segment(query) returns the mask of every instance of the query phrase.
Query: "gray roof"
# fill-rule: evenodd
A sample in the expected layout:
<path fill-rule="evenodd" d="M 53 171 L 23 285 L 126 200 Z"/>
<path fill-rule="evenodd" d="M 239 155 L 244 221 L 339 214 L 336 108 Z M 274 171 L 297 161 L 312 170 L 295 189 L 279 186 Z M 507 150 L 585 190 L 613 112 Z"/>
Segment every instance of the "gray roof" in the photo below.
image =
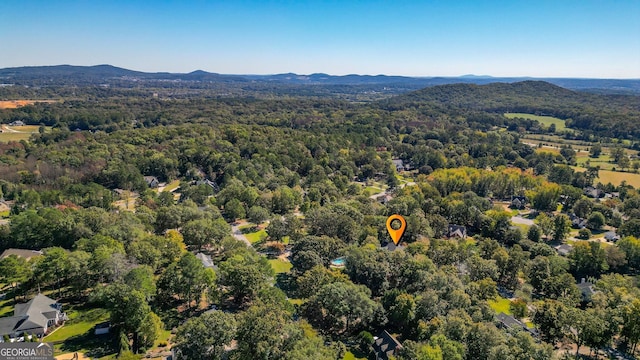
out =
<path fill-rule="evenodd" d="M 609 231 L 604 234 L 604 238 L 608 240 L 619 240 L 620 238 L 620 236 L 614 231 Z"/>
<path fill-rule="evenodd" d="M 0 318 L 0 335 L 7 335 L 16 332 L 23 332 L 41 328 L 47 328 L 49 320 L 54 319 L 59 311 L 60 306 L 56 301 L 41 294 L 39 294 L 28 302 L 21 304 L 16 304 L 13 317 Z"/>
<path fill-rule="evenodd" d="M 0 259 L 3 259 L 11 255 L 15 255 L 24 259 L 29 260 L 30 258 L 40 256 L 44 254 L 41 251 L 25 249 L 19 249 L 11 248 L 6 250 L 0 255 Z"/>
<path fill-rule="evenodd" d="M 594 290 L 593 285 L 593 283 L 586 281 L 582 281 L 582 282 L 577 284 L 577 286 L 580 290 L 582 294 L 583 298 L 584 301 L 588 301 L 590 300 L 592 295 L 595 294 L 596 290 Z"/>
<path fill-rule="evenodd" d="M 15 332 L 20 325 L 27 317 L 25 316 L 12 316 L 10 317 L 6 317 L 0 318 L 0 336 L 9 335 Z"/>
<path fill-rule="evenodd" d="M 497 321 L 501 323 L 505 328 L 516 330 L 523 330 L 529 333 L 533 336 L 537 336 L 538 332 L 535 328 L 531 328 L 527 327 L 524 323 L 514 317 L 510 315 L 507 315 L 503 313 L 496 314 Z"/>
<path fill-rule="evenodd" d="M 573 248 L 573 246 L 567 244 L 563 244 L 556 247 L 557 252 L 561 255 L 568 255 Z"/>
<path fill-rule="evenodd" d="M 394 356 L 396 349 L 402 349 L 402 344 L 384 329 L 374 341 L 373 347 L 379 359 L 387 360 L 390 356 Z"/>
<path fill-rule="evenodd" d="M 202 263 L 205 268 L 215 268 L 215 264 L 214 264 L 212 259 L 211 256 L 207 255 L 203 253 L 198 253 L 197 255 L 196 253 L 196 258 L 198 258 Z"/>

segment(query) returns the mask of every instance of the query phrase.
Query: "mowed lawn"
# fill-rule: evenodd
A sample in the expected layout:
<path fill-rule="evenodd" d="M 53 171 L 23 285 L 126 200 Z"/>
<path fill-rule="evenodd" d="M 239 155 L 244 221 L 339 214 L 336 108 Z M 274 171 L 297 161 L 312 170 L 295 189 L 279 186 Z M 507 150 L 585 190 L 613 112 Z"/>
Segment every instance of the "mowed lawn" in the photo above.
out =
<path fill-rule="evenodd" d="M 556 131 L 562 131 L 566 129 L 565 125 L 565 121 L 561 119 L 549 116 L 542 116 L 530 114 L 520 113 L 505 113 L 504 116 L 510 119 L 517 118 L 521 118 L 526 119 L 535 120 L 539 122 L 547 128 L 555 123 Z"/>
<path fill-rule="evenodd" d="M 256 228 L 255 227 L 254 225 L 251 224 L 245 225 L 239 227 L 239 228 L 248 241 L 253 244 L 261 241 L 267 237 L 268 236 L 265 230 L 261 229 L 257 231 L 251 231 Z"/>
<path fill-rule="evenodd" d="M 2 129 L 3 131 L 0 135 L 0 142 L 5 142 L 25 140 L 29 140 L 29 139 L 33 133 L 38 133 L 40 127 L 36 125 L 31 125 L 17 126 L 11 127 L 6 125 L 2 125 Z M 45 131 L 50 131 L 51 127 L 45 127 Z"/>
<path fill-rule="evenodd" d="M 50 342 L 61 342 L 76 336 L 80 336 L 92 331 L 93 327 L 97 324 L 108 320 L 109 315 L 106 309 L 98 308 L 86 310 L 77 310 L 79 311 L 72 310 L 66 311 L 69 319 L 62 327 L 58 329 L 48 336 L 44 338 L 45 341 Z"/>
<path fill-rule="evenodd" d="M 271 266 L 276 274 L 283 273 L 287 273 L 291 270 L 292 266 L 292 264 L 288 261 L 286 261 L 278 259 L 272 259 L 268 260 Z"/>
<path fill-rule="evenodd" d="M 14 307 L 13 302 L 13 298 L 9 298 L 11 299 L 6 299 L 2 301 L 0 301 L 0 317 L 9 316 L 13 315 Z"/>
<path fill-rule="evenodd" d="M 497 313 L 503 313 L 509 315 L 511 315 L 510 304 L 510 300 L 499 296 L 497 299 L 488 301 L 489 306 Z"/>

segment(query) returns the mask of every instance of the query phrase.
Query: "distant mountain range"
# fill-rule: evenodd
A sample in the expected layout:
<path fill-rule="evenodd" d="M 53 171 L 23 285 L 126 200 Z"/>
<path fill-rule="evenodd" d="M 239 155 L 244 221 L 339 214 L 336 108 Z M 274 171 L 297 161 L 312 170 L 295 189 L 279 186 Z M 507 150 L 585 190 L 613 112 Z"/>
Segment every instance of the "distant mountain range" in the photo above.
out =
<path fill-rule="evenodd" d="M 52 66 L 18 67 L 0 69 L 0 84 L 32 86 L 63 86 L 68 85 L 85 86 L 92 85 L 129 86 L 136 83 L 141 85 L 160 86 L 164 83 L 189 83 L 192 88 L 198 84 L 225 83 L 247 84 L 254 83 L 272 84 L 340 86 L 390 86 L 396 88 L 416 89 L 438 85 L 460 83 L 478 84 L 499 83 L 510 83 L 528 80 L 540 80 L 572 90 L 609 93 L 632 94 L 640 94 L 640 79 L 594 79 L 560 78 L 502 77 L 467 75 L 456 77 L 418 77 L 375 75 L 350 75 L 338 76 L 320 73 L 305 75 L 291 73 L 270 75 L 226 75 L 199 70 L 188 73 L 170 73 L 166 72 L 150 73 L 130 70 L 109 65 L 85 66 L 58 65 Z"/>

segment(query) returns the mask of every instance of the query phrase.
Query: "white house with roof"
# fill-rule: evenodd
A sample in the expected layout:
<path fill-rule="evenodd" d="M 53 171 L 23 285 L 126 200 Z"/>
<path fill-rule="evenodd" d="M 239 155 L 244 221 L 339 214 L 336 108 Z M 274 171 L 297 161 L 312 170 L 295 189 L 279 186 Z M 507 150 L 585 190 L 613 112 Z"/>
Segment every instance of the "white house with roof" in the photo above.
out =
<path fill-rule="evenodd" d="M 16 304 L 13 316 L 0 318 L 0 338 L 8 337 L 11 339 L 17 339 L 26 335 L 35 335 L 42 338 L 51 328 L 61 324 L 67 319 L 66 314 L 62 312 L 62 305 L 58 303 L 54 300 L 42 294 L 39 294 L 28 302 L 21 304 Z"/>

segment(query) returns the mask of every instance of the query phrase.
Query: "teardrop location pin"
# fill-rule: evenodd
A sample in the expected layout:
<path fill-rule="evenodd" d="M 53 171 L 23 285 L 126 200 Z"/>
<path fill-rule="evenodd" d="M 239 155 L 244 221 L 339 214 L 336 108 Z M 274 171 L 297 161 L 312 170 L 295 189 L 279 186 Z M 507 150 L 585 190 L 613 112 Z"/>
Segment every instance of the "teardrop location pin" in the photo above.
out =
<path fill-rule="evenodd" d="M 386 226 L 389 233 L 395 245 L 399 245 L 398 244 L 406 228 L 406 221 L 401 215 L 395 214 L 389 217 L 386 222 Z M 400 228 L 394 229 L 391 225 L 393 220 L 397 220 L 401 222 Z"/>

